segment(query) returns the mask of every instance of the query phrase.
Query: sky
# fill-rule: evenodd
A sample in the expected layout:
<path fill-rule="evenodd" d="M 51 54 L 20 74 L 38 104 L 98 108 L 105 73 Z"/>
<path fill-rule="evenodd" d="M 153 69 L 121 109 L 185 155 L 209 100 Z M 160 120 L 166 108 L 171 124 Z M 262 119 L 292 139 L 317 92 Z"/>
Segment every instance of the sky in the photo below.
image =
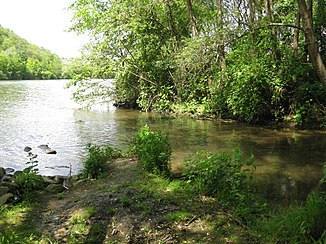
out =
<path fill-rule="evenodd" d="M 62 58 L 70 58 L 80 56 L 80 50 L 87 41 L 87 37 L 83 36 L 79 36 L 73 32 L 67 32 L 70 26 L 71 14 L 66 8 L 74 1 L 72 0 L 0 0 L 0 25 L 5 28 L 8 28 L 12 30 L 21 37 L 25 39 L 29 42 L 49 50 Z"/>

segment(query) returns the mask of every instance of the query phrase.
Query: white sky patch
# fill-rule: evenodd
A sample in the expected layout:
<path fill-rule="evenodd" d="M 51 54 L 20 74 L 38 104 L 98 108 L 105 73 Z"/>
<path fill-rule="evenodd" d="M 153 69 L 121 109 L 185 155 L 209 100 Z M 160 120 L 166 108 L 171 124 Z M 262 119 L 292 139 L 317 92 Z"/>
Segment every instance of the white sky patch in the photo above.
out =
<path fill-rule="evenodd" d="M 12 30 L 17 34 L 31 43 L 49 50 L 63 58 L 68 58 L 80 56 L 80 51 L 82 47 L 89 39 L 85 36 L 79 36 L 72 32 L 67 32 L 70 26 L 71 14 L 66 8 L 74 1 L 72 0 L 0 0 L 0 25 L 4 27 Z"/>

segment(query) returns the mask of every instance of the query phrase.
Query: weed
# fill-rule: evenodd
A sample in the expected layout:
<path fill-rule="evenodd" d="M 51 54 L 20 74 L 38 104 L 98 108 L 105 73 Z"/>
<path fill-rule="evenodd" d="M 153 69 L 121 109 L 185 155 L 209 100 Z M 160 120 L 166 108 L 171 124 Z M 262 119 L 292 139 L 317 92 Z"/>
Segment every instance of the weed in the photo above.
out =
<path fill-rule="evenodd" d="M 193 214 L 186 211 L 178 211 L 170 213 L 165 216 L 164 217 L 165 220 L 169 222 L 174 222 L 185 221 L 190 219 L 194 217 L 194 215 Z"/>
<path fill-rule="evenodd" d="M 191 157 L 187 159 L 184 168 L 184 176 L 189 184 L 201 193 L 211 195 L 218 196 L 226 201 L 232 201 L 237 200 L 248 187 L 248 177 L 247 173 L 250 169 L 243 169 L 244 166 L 253 168 L 253 157 L 246 161 L 242 159 L 240 151 L 237 149 L 232 153 L 223 153 L 217 154 L 204 151 L 200 151 Z"/>
<path fill-rule="evenodd" d="M 133 139 L 132 143 L 134 147 L 135 152 L 139 158 L 139 162 L 146 171 L 157 174 L 165 176 L 170 176 L 170 167 L 169 163 L 172 151 L 171 147 L 168 141 L 167 136 L 163 136 L 159 131 L 155 132 L 150 130 L 147 125 L 140 129 L 136 135 Z"/>
<path fill-rule="evenodd" d="M 100 177 L 105 171 L 106 166 L 106 162 L 111 159 L 117 158 L 121 155 L 120 151 L 109 146 L 107 147 L 102 147 L 94 145 L 88 144 L 88 150 L 89 152 L 87 157 L 85 161 L 83 161 L 83 165 L 84 167 L 82 171 L 82 176 L 85 178 L 93 178 L 95 179 Z"/>

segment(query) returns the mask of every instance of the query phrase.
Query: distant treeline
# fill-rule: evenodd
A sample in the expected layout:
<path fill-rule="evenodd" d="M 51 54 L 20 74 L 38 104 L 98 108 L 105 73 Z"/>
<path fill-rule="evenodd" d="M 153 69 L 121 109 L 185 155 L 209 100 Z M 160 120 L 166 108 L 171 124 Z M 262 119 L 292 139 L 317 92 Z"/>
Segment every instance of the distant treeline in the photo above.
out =
<path fill-rule="evenodd" d="M 20 37 L 12 31 L 4 28 L 0 25 L 0 80 L 10 80 L 33 79 L 57 79 L 62 77 L 63 71 L 63 64 L 60 58 L 56 55 L 45 49 L 29 43 L 24 39 Z"/>

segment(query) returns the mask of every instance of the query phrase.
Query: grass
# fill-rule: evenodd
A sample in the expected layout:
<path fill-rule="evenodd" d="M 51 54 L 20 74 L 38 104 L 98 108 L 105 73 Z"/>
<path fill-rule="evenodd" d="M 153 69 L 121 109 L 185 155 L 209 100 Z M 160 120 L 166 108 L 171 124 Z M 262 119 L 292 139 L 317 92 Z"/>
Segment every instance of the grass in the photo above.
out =
<path fill-rule="evenodd" d="M 107 183 L 113 181 L 112 176 L 92 182 L 90 189 L 95 190 L 94 195 L 108 196 L 107 200 L 102 203 L 92 199 L 88 193 L 80 204 L 72 209 L 73 210 L 65 221 L 65 226 L 69 233 L 64 240 L 69 243 L 97 243 L 104 240 L 105 236 L 109 234 L 109 238 L 104 241 L 108 243 L 120 243 L 133 238 L 145 238 L 140 240 L 151 242 L 151 241 L 169 236 L 177 241 L 188 243 L 205 243 L 228 242 L 239 243 L 254 242 L 273 243 L 277 241 L 290 243 L 295 242 L 303 243 L 313 241 L 306 236 L 313 236 L 312 230 L 320 232 L 315 235 L 320 236 L 321 229 L 325 220 L 321 218 L 326 215 L 323 209 L 324 204 L 317 196 L 313 196 L 305 204 L 294 206 L 287 210 L 273 214 L 268 218 L 257 218 L 255 224 L 250 226 L 241 226 L 234 215 L 229 210 L 222 207 L 216 197 L 195 194 L 182 180 L 172 180 L 146 172 L 141 169 L 134 170 L 134 180 L 112 184 L 108 187 Z M 32 220 L 37 220 L 38 216 L 30 217 L 36 211 L 40 211 L 41 203 L 37 205 L 25 202 L 14 206 L 1 207 L 0 212 L 0 243 L 17 243 L 22 240 L 26 243 L 56 243 L 55 237 L 41 232 Z M 70 199 L 68 194 L 64 193 L 57 195 L 53 195 L 52 201 L 66 201 Z M 83 185 L 78 195 L 84 191 Z M 321 240 L 316 239 L 316 243 L 322 243 Z"/>

